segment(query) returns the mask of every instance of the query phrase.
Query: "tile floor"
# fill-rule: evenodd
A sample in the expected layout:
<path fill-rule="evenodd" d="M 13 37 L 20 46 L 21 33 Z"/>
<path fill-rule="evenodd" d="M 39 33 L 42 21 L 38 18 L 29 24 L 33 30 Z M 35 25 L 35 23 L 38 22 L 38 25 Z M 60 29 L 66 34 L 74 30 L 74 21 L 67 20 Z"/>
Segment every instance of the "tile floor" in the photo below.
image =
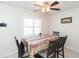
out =
<path fill-rule="evenodd" d="M 65 55 L 65 58 L 79 58 L 79 53 L 66 48 L 65 49 L 65 53 L 64 51 Z M 17 58 L 17 54 L 12 55 L 5 58 Z M 61 56 L 60 57 L 61 59 Z"/>
<path fill-rule="evenodd" d="M 79 58 L 79 53 L 66 48 L 65 49 L 65 53 L 64 51 L 65 55 L 65 58 Z"/>

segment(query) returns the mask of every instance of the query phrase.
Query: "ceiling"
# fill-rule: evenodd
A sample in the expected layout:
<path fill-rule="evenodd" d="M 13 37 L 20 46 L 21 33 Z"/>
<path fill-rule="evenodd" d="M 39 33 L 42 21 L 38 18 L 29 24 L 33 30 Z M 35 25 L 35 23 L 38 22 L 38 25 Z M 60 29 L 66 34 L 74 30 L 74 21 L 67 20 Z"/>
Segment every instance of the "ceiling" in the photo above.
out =
<path fill-rule="evenodd" d="M 33 3 L 37 2 L 35 1 L 0 1 L 0 3 L 2 3 L 14 6 L 21 8 L 23 8 L 27 10 L 32 11 L 39 9 L 41 8 L 38 7 L 33 5 Z M 70 10 L 71 9 L 78 8 L 79 6 L 79 1 L 58 1 L 61 3 L 59 5 L 53 6 L 61 9 L 59 12 L 62 11 Z M 49 11 L 52 12 L 57 12 L 59 11 L 51 10 L 53 11 Z"/>

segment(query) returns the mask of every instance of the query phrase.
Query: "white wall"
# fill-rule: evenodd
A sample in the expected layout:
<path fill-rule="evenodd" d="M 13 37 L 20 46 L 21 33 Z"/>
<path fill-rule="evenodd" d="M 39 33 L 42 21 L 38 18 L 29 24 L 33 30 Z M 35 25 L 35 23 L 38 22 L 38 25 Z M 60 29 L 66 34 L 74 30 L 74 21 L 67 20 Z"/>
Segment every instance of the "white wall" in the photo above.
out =
<path fill-rule="evenodd" d="M 79 52 L 79 8 L 75 8 L 77 9 L 71 9 L 73 10 L 66 11 L 59 13 L 54 14 L 50 14 L 51 18 L 50 24 L 51 23 L 50 33 L 52 33 L 52 31 L 55 31 L 53 30 L 58 31 L 62 34 L 60 35 L 67 34 L 68 36 L 68 38 L 66 43 L 66 47 L 75 51 Z M 72 17 L 72 23 L 65 24 L 61 24 L 61 18 L 65 18 L 63 17 Z"/>
<path fill-rule="evenodd" d="M 24 24 L 23 26 L 24 22 L 23 24 L 24 18 L 30 17 L 31 18 L 41 18 L 41 15 L 39 14 L 35 14 L 37 13 L 32 12 L 19 8 L 12 6 L 7 5 L 5 4 L 1 4 L 0 2 L 0 21 L 3 21 L 7 23 L 7 27 L 2 28 L 4 27 L 0 27 L 0 57 L 5 57 L 9 56 L 9 55 L 17 52 L 17 47 L 15 43 L 14 36 L 15 36 L 20 40 L 21 39 L 23 35 L 23 31 L 24 27 L 23 28 Z"/>

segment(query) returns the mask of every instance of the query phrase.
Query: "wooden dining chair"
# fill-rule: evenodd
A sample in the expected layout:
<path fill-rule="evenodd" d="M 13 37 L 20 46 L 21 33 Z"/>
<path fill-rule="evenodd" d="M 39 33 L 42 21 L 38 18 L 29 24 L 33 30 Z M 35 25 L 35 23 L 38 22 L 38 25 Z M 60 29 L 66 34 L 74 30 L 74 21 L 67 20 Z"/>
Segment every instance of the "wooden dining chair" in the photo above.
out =
<path fill-rule="evenodd" d="M 26 52 L 28 52 L 28 42 L 26 42 L 23 38 L 22 41 L 24 44 Z"/>
<path fill-rule="evenodd" d="M 16 44 L 18 48 L 18 58 L 25 58 L 29 56 L 30 55 L 25 55 L 25 51 L 23 41 L 22 43 L 22 40 L 20 44 L 16 37 L 14 37 L 15 39 Z"/>
<path fill-rule="evenodd" d="M 36 58 L 56 58 L 56 52 L 57 44 L 57 40 L 53 40 L 55 41 L 51 41 L 50 40 L 49 45 L 47 50 L 37 54 Z"/>
<path fill-rule="evenodd" d="M 57 55 L 57 57 L 58 59 L 60 54 L 64 59 L 64 46 L 67 39 L 67 35 L 63 37 L 59 37 L 58 42 Z"/>
<path fill-rule="evenodd" d="M 53 35 L 59 36 L 60 32 L 56 31 L 53 31 Z"/>

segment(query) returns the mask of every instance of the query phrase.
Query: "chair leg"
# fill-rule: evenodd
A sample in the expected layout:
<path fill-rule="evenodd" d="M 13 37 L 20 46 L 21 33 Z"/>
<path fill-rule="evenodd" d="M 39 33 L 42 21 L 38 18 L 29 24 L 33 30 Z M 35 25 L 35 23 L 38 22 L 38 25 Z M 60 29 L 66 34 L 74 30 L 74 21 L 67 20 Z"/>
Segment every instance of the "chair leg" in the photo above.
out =
<path fill-rule="evenodd" d="M 62 53 L 64 59 L 64 48 L 62 48 Z"/>
<path fill-rule="evenodd" d="M 21 58 L 21 55 L 19 51 L 18 52 L 18 58 Z"/>
<path fill-rule="evenodd" d="M 57 49 L 57 58 L 59 58 L 59 51 Z"/>
<path fill-rule="evenodd" d="M 18 58 L 22 58 L 22 57 L 24 53 L 23 51 L 18 51 Z"/>
<path fill-rule="evenodd" d="M 56 58 L 56 53 L 55 51 L 54 58 Z"/>

